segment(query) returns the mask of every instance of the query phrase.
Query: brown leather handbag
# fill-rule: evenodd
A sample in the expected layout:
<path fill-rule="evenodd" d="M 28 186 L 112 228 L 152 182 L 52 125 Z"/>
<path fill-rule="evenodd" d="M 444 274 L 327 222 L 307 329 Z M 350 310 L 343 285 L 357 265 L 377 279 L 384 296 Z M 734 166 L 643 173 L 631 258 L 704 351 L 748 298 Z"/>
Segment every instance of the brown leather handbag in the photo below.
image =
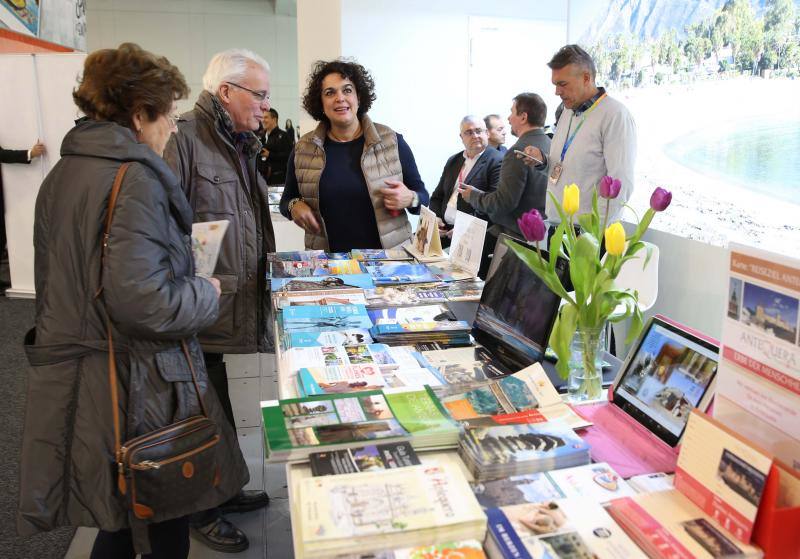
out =
<path fill-rule="evenodd" d="M 117 380 L 117 371 L 110 318 L 106 312 L 106 322 L 108 341 L 108 363 L 115 445 L 115 460 L 117 468 L 117 485 L 134 516 L 141 520 L 160 521 L 184 515 L 191 511 L 191 504 L 219 483 L 219 470 L 216 461 L 216 446 L 220 439 L 218 425 L 208 417 L 189 350 L 185 340 L 180 341 L 188 364 L 202 413 L 149 432 L 121 443 Z M 124 176 L 130 163 L 124 163 L 116 175 L 109 200 L 104 232 L 101 260 L 104 261 L 114 209 Z M 98 291 L 97 296 L 102 294 L 102 286 Z"/>

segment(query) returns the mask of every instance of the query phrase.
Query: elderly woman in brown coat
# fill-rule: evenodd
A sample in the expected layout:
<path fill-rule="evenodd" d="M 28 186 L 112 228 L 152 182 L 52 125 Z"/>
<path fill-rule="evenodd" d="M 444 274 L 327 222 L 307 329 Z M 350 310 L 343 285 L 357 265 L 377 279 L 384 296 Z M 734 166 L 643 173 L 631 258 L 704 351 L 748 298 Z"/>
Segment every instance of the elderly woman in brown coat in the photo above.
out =
<path fill-rule="evenodd" d="M 186 558 L 189 547 L 187 514 L 215 506 L 235 495 L 247 481 L 247 470 L 234 434 L 223 416 L 215 393 L 209 388 L 196 332 L 214 322 L 218 314 L 219 282 L 195 276 L 190 240 L 192 212 L 176 178 L 160 156 L 174 127 L 175 101 L 189 93 L 184 78 L 176 67 L 133 44 L 97 51 L 87 57 L 81 83 L 72 96 L 86 116 L 64 137 L 60 160 L 42 184 L 36 204 L 35 229 L 36 326 L 25 339 L 30 365 L 22 456 L 18 531 L 24 535 L 65 525 L 100 527 L 91 557 L 133 558 L 137 551 L 148 557 Z M 117 485 L 106 319 L 111 323 L 118 371 L 119 414 L 122 442 L 201 412 L 188 360 L 181 348 L 186 341 L 207 415 L 219 425 L 220 442 L 215 446 L 219 479 L 193 503 L 145 525 L 130 510 Z M 115 204 L 103 262 L 100 256 L 110 191 L 121 164 L 130 163 Z"/>

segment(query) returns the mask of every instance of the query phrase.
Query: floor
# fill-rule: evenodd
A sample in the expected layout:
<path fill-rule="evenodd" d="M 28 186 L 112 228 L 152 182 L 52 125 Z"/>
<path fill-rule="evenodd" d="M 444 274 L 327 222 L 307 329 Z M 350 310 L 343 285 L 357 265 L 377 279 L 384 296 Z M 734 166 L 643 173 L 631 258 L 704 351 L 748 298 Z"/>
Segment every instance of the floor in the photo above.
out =
<path fill-rule="evenodd" d="M 226 356 L 229 380 L 229 389 L 235 417 L 240 445 L 250 471 L 251 480 L 246 489 L 264 488 L 271 497 L 270 505 L 267 509 L 244 514 L 230 515 L 229 519 L 247 534 L 251 545 L 247 551 L 233 555 L 216 552 L 192 540 L 189 558 L 194 559 L 216 559 L 234 557 L 243 559 L 292 558 L 291 533 L 284 465 L 265 465 L 263 459 L 263 441 L 258 401 L 277 398 L 277 388 L 274 355 L 270 354 Z M 95 529 L 79 528 L 64 559 L 88 559 L 96 533 Z"/>

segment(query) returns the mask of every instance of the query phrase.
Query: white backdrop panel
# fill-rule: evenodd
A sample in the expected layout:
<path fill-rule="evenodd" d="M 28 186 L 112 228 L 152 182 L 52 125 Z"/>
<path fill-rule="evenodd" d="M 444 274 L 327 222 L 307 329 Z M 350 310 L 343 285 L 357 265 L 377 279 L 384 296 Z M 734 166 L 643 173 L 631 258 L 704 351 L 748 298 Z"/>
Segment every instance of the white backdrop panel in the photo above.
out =
<path fill-rule="evenodd" d="M 7 149 L 29 149 L 39 137 L 47 147 L 47 154 L 28 165 L 2 165 L 6 225 L 12 286 L 8 295 L 29 296 L 34 295 L 33 258 L 33 223 L 35 202 L 39 187 L 43 179 L 58 159 L 62 140 L 67 131 L 72 128 L 78 113 L 71 96 L 86 54 L 0 55 L 0 75 L 13 77 L 8 80 L 0 80 L 0 145 Z"/>

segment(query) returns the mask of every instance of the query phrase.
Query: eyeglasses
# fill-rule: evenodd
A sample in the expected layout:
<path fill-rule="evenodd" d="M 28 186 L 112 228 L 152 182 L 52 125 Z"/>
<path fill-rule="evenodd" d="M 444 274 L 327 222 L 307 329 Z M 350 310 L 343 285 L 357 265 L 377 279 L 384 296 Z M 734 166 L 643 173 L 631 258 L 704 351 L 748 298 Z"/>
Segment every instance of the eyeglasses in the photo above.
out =
<path fill-rule="evenodd" d="M 468 129 L 461 132 L 462 135 L 467 136 L 475 136 L 475 137 L 479 136 L 485 132 L 486 130 L 483 128 L 475 128 L 473 129 Z"/>
<path fill-rule="evenodd" d="M 265 91 L 255 91 L 243 86 L 233 82 L 226 82 L 227 84 L 238 88 L 248 92 L 257 100 L 260 102 L 270 99 L 270 94 Z"/>

